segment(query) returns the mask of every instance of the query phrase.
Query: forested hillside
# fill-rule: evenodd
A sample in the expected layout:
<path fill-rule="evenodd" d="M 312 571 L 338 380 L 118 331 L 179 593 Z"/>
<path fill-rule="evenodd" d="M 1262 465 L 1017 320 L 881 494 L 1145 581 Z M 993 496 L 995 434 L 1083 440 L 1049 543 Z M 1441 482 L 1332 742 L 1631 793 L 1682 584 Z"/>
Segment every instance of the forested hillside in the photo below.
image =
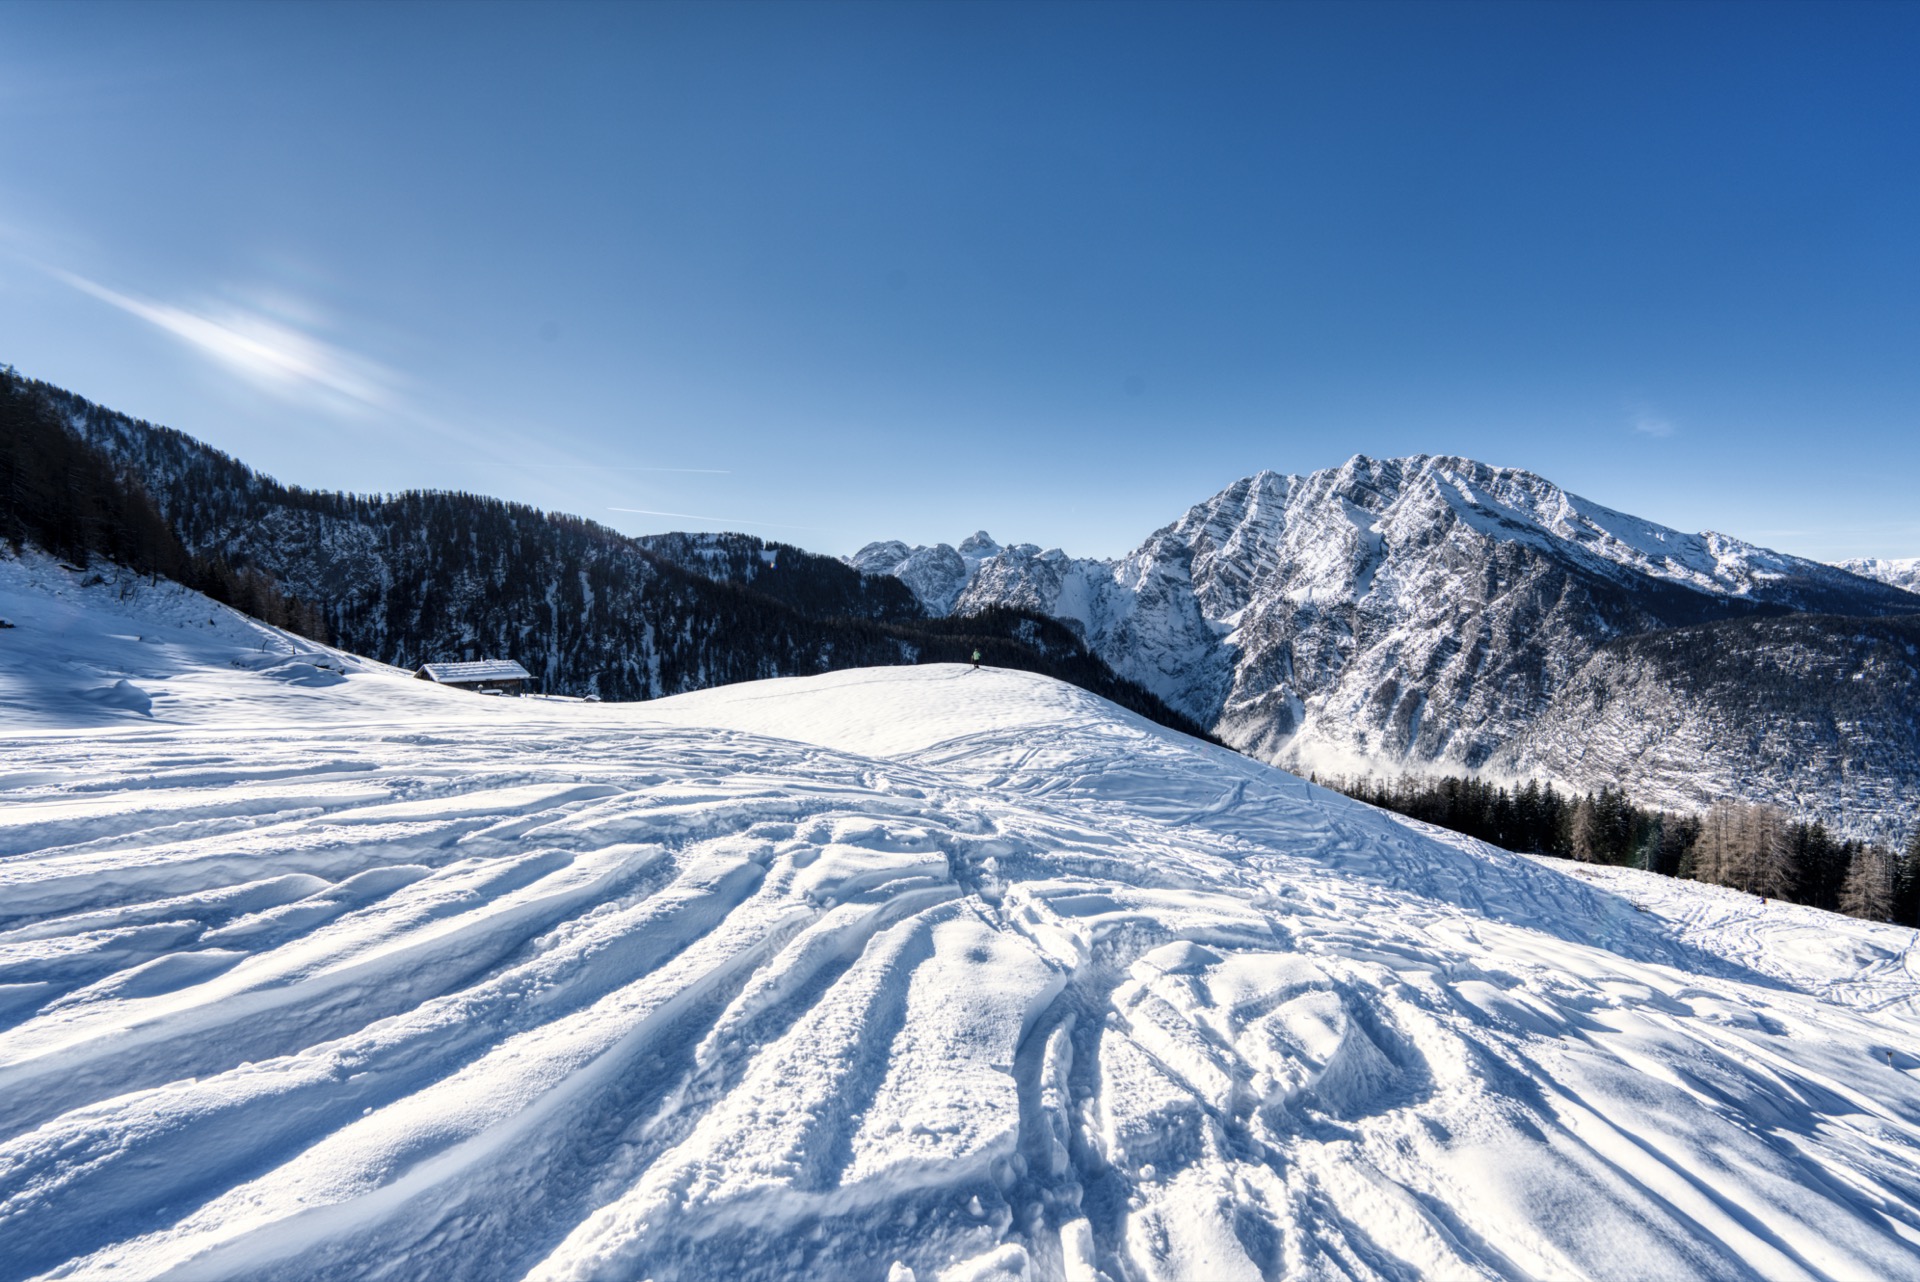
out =
<path fill-rule="evenodd" d="M 863 574 L 838 558 L 821 556 L 789 544 L 766 541 L 743 533 L 673 533 L 638 537 L 633 541 L 651 554 L 711 580 L 749 587 L 756 593 L 815 616 L 910 622 L 928 617 L 910 589 L 892 574 Z"/>
<path fill-rule="evenodd" d="M 8 370 L 0 379 L 10 411 L 37 426 L 17 439 L 41 443 L 6 455 L 7 538 L 37 542 L 91 531 L 98 555 L 220 589 L 214 594 L 288 627 L 397 666 L 485 656 L 517 659 L 547 692 L 620 700 L 643 699 L 746 680 L 863 666 L 963 659 L 979 648 L 989 663 L 1058 675 L 1183 731 L 1200 729 L 1092 658 L 1067 629 L 1052 621 L 999 610 L 974 618 L 928 621 L 898 580 L 865 576 L 830 558 L 741 536 L 668 536 L 651 547 L 592 521 L 481 496 L 448 492 L 354 495 L 284 485 L 176 430 L 138 421 Z M 28 501 L 53 481 L 78 485 L 89 507 L 67 497 Z M 56 526 L 49 515 L 69 508 L 102 514 Z"/>

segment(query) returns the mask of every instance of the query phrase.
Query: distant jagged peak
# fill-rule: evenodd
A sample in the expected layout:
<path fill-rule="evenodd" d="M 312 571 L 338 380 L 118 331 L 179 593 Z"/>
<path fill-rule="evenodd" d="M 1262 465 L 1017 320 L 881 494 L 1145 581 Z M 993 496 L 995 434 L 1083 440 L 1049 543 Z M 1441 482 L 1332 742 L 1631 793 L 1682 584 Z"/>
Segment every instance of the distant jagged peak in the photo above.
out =
<path fill-rule="evenodd" d="M 958 547 L 944 542 L 931 545 L 909 545 L 900 539 L 870 542 L 845 560 L 848 564 L 871 573 L 891 573 L 898 566 L 914 557 L 943 550 L 956 553 L 972 566 L 1003 551 L 1001 545 L 984 530 L 978 530 L 959 543 Z"/>
<path fill-rule="evenodd" d="M 916 551 L 900 540 L 871 541 L 845 560 L 853 568 L 867 574 L 891 574 Z"/>
<path fill-rule="evenodd" d="M 957 549 L 960 556 L 968 562 L 970 566 L 992 557 L 1002 551 L 1002 547 L 984 530 L 978 530 L 961 542 Z"/>
<path fill-rule="evenodd" d="M 1301 475 L 1262 470 L 1241 477 L 1162 526 L 1118 560 L 1077 559 L 1028 544 L 1000 545 L 982 531 L 957 549 L 886 548 L 900 575 L 933 613 L 964 613 L 1000 606 L 1051 615 L 1111 666 L 1243 750 L 1271 761 L 1307 766 L 1325 752 L 1395 770 L 1432 764 L 1475 769 L 1547 713 L 1563 684 L 1601 648 L 1633 635 L 1785 611 L 1852 617 L 1920 614 L 1920 599 L 1896 585 L 1784 554 L 1717 532 L 1686 533 L 1584 498 L 1531 471 L 1444 453 L 1385 458 L 1356 453 L 1340 464 Z M 1711 738 L 1712 724 L 1745 725 L 1743 694 L 1690 711 L 1685 733 L 1706 735 L 1696 755 L 1720 772 L 1739 771 L 1747 749 Z M 1646 733 L 1667 733 L 1655 699 L 1637 707 Z M 1568 754 L 1581 748 L 1581 733 L 1562 735 Z M 1875 795 L 1855 789 L 1849 796 L 1865 807 Z M 1658 757 L 1658 770 L 1693 770 Z M 1585 726 L 1585 705 L 1566 716 Z"/>
<path fill-rule="evenodd" d="M 1613 578 L 1623 573 L 1670 581 L 1716 595 L 1749 596 L 1767 584 L 1786 580 L 1833 589 L 1842 586 L 1835 569 L 1711 531 L 1690 534 L 1606 506 L 1573 493 L 1537 473 L 1452 454 L 1420 454 L 1383 459 L 1356 452 L 1342 464 L 1301 475 L 1264 470 L 1236 481 L 1150 536 L 1129 559 L 1155 555 L 1172 543 L 1185 544 L 1198 559 L 1239 558 L 1317 541 L 1383 538 L 1387 545 L 1427 542 L 1433 528 L 1459 525 L 1494 543 L 1521 542 Z"/>
<path fill-rule="evenodd" d="M 845 561 L 855 569 L 870 575 L 892 575 L 904 583 L 926 611 L 936 615 L 950 614 L 954 602 L 976 571 L 979 561 L 967 561 L 953 546 L 945 543 L 909 546 L 899 539 L 868 543 Z"/>
<path fill-rule="evenodd" d="M 1900 595 L 1860 583 L 1849 571 L 1777 552 L 1718 532 L 1687 533 L 1588 500 L 1527 469 L 1486 463 L 1457 453 L 1380 458 L 1357 452 L 1339 465 L 1301 475 L 1262 470 L 1240 478 L 1146 537 L 1133 551 L 1115 561 L 1084 558 L 1030 544 L 1003 545 L 982 529 L 954 546 L 910 547 L 898 541 L 870 544 L 850 560 L 859 570 L 897 575 L 935 613 L 949 613 L 957 602 L 1018 601 L 1026 608 L 1085 610 L 1059 597 L 1070 574 L 1088 582 L 1104 575 L 1129 592 L 1173 575 L 1190 579 L 1208 614 L 1226 620 L 1268 590 L 1302 601 L 1357 600 L 1371 592 L 1383 567 L 1407 567 L 1439 555 L 1454 567 L 1445 574 L 1465 573 L 1464 549 L 1521 545 L 1535 555 L 1632 590 L 1653 580 L 1717 597 L 1762 601 L 1797 609 L 1899 611 Z M 1900 582 L 1868 573 L 1895 590 Z"/>
<path fill-rule="evenodd" d="M 1920 557 L 1902 558 L 1865 557 L 1848 559 L 1833 563 L 1837 568 L 1860 577 L 1869 578 L 1912 593 L 1920 593 Z"/>

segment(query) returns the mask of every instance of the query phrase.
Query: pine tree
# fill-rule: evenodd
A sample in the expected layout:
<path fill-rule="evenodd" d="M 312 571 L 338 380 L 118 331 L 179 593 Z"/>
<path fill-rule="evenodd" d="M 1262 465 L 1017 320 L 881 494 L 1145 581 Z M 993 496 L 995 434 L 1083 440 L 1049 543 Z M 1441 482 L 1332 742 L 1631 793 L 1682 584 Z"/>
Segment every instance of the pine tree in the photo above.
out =
<path fill-rule="evenodd" d="M 1830 833 L 1821 822 L 1810 824 L 1792 824 L 1790 839 L 1794 847 L 1796 877 L 1794 895 L 1797 902 L 1828 910 L 1837 909 L 1851 854 Z"/>
<path fill-rule="evenodd" d="M 1730 802 L 1718 802 L 1702 818 L 1701 832 L 1694 851 L 1694 875 L 1699 881 L 1720 885 L 1731 885 L 1739 874 L 1738 840 L 1739 808 Z"/>
<path fill-rule="evenodd" d="M 1699 820 L 1679 815 L 1662 813 L 1658 818 L 1650 869 L 1668 876 L 1684 877 L 1689 875 L 1688 868 L 1699 831 Z"/>
<path fill-rule="evenodd" d="M 1877 844 L 1868 844 L 1856 854 L 1849 869 L 1840 899 L 1840 907 L 1843 912 L 1868 920 L 1889 921 L 1894 907 L 1896 885 L 1896 861 L 1890 852 Z"/>
<path fill-rule="evenodd" d="M 1592 794 L 1587 794 L 1576 801 L 1573 807 L 1569 828 L 1569 838 L 1572 857 L 1582 862 L 1597 862 L 1599 858 L 1599 825 L 1597 819 L 1595 799 Z"/>
<path fill-rule="evenodd" d="M 1568 858 L 1571 853 L 1571 807 L 1560 794 L 1556 793 L 1550 781 L 1546 786 L 1542 796 L 1543 809 L 1542 852 Z"/>
<path fill-rule="evenodd" d="M 1605 784 L 1593 801 L 1592 840 L 1596 861 L 1618 864 L 1627 862 L 1633 849 L 1634 812 L 1623 790 Z"/>
<path fill-rule="evenodd" d="M 1514 800 L 1514 849 L 1532 852 L 1543 852 L 1546 848 L 1541 836 L 1541 790 L 1537 780 L 1529 780 L 1525 786 L 1516 793 Z"/>
<path fill-rule="evenodd" d="M 1752 893 L 1771 898 L 1781 898 L 1790 894 L 1798 878 L 1787 815 L 1777 807 L 1769 805 L 1746 806 L 1744 829 L 1747 880 L 1743 888 Z"/>
<path fill-rule="evenodd" d="M 1899 862 L 1895 879 L 1895 899 L 1892 920 L 1904 925 L 1920 926 L 1920 827 L 1916 827 Z"/>

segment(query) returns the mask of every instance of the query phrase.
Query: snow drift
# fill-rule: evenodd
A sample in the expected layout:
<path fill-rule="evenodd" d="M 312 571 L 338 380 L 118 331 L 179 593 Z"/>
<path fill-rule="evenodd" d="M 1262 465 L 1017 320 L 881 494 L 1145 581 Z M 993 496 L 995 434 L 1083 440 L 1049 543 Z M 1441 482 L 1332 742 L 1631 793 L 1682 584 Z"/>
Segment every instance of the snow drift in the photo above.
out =
<path fill-rule="evenodd" d="M 46 562 L 1 560 L 0 789 L 0 1278 L 951 1279 L 1910 1277 L 1920 1273 L 1920 1022 L 1912 932 L 1614 871 L 1592 879 L 1404 823 L 1036 676 L 941 665 L 754 683 L 628 707 L 467 696 L 281 636 L 168 586 L 87 585 Z"/>

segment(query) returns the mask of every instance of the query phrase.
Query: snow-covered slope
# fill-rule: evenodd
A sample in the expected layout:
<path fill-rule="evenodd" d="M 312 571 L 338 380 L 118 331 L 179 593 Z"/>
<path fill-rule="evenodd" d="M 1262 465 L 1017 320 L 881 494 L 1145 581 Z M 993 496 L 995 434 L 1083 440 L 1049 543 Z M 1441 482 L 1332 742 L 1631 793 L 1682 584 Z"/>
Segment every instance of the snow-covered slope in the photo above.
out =
<path fill-rule="evenodd" d="M 1909 592 L 1920 593 L 1920 557 L 1891 559 L 1885 558 L 1857 558 L 1837 562 L 1837 567 L 1855 575 L 1880 581 Z"/>
<path fill-rule="evenodd" d="M 1590 886 L 1554 868 L 1399 821 L 1036 676 L 950 666 L 869 670 L 733 686 L 636 706 L 483 699 L 310 650 L 162 586 L 84 585 L 45 563 L 1 562 L 0 763 L 0 1278 L 955 1279 L 1912 1277 L 1920 1272 L 1920 995 L 1912 932 L 1625 874 Z M 150 702 L 95 698 L 125 680 Z"/>
<path fill-rule="evenodd" d="M 1201 503 L 1117 562 L 1091 561 L 1027 547 L 1006 548 L 980 562 L 953 601 L 957 611 L 1006 602 L 1072 622 L 1109 664 L 1233 743 L 1282 764 L 1325 769 L 1478 768 L 1537 724 L 1569 678 L 1604 644 L 1619 637 L 1764 611 L 1880 615 L 1920 611 L 1920 598 L 1837 569 L 1714 534 L 1684 534 L 1583 500 L 1533 474 L 1453 457 L 1356 458 L 1305 477 L 1260 473 Z M 1575 777 L 1566 781 L 1585 788 L 1618 780 Z M 1715 762 L 1737 776 L 1747 762 Z"/>

